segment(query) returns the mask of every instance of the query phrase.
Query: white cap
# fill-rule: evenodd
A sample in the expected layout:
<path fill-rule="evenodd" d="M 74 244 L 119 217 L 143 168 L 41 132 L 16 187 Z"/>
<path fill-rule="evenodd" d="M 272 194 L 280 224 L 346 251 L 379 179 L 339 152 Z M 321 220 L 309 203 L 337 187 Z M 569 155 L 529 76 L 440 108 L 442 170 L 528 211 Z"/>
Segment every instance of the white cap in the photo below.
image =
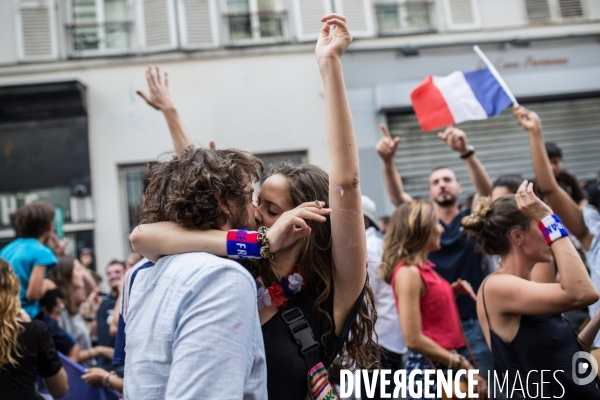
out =
<path fill-rule="evenodd" d="M 363 215 L 369 219 L 375 227 L 379 230 L 378 219 L 378 215 L 376 205 L 374 201 L 368 197 L 362 194 L 362 201 Z"/>

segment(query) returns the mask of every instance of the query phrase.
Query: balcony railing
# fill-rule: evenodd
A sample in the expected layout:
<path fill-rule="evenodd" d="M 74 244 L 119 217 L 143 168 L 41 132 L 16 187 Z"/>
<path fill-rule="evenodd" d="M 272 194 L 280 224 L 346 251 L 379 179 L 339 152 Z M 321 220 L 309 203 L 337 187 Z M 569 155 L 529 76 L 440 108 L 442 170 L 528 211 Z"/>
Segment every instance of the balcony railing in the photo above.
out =
<path fill-rule="evenodd" d="M 378 25 L 379 35 L 382 36 L 417 33 L 430 32 L 434 30 L 431 21 L 431 13 L 433 1 L 409 1 L 400 3 L 375 3 L 374 7 Z"/>
<path fill-rule="evenodd" d="M 223 14 L 225 36 L 230 44 L 250 44 L 253 42 L 258 42 L 262 43 L 269 42 L 280 42 L 288 40 L 288 16 L 286 11 L 265 11 L 254 13 L 233 13 Z"/>
<path fill-rule="evenodd" d="M 131 39 L 133 28 L 133 21 L 125 21 L 123 22 L 109 22 L 98 24 L 69 24 L 65 26 L 69 42 L 70 56 L 75 57 L 99 54 L 129 54 L 131 51 Z"/>

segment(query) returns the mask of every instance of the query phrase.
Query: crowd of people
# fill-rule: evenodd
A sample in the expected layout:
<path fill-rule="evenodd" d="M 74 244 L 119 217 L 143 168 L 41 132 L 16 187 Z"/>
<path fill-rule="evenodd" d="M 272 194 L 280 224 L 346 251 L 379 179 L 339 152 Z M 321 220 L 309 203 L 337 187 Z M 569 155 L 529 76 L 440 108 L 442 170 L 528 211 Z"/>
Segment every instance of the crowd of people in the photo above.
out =
<path fill-rule="evenodd" d="M 462 188 L 453 169 L 436 166 L 429 175 L 429 199 L 415 199 L 405 191 L 394 158 L 400 143 L 381 125 L 383 135 L 376 147 L 388 196 L 396 208 L 392 216 L 379 218 L 374 201 L 360 193 L 358 150 L 342 72 L 341 56 L 352 41 L 343 16 L 332 14 L 322 17 L 323 27 L 315 50 L 324 88 L 329 174 L 316 166 L 282 163 L 271 166 L 257 195 L 253 189 L 265 167 L 257 157 L 241 150 L 194 147 L 171 99 L 166 74 L 149 67 L 146 73 L 150 93 L 138 92 L 147 102 L 166 116 L 176 154 L 149 166 L 140 207 L 141 224 L 130 234 L 133 252 L 125 262 L 114 260 L 105 267 L 109 292 L 102 293 L 86 252 L 83 260 L 64 253 L 64 245 L 45 246 L 54 239 L 53 207 L 37 202 L 19 208 L 14 219 L 19 238 L 0 250 L 0 389 L 11 399 L 36 399 L 35 375 L 40 375 L 52 396 L 61 397 L 69 389 L 58 353 L 88 369 L 81 378 L 91 386 L 112 388 L 128 399 L 336 399 L 339 369 L 398 370 L 474 370 L 478 398 L 527 398 L 545 384 L 543 394 L 557 398 L 600 399 L 598 379 L 581 383 L 573 355 L 600 346 L 600 238 L 599 193 L 588 197 L 573 175 L 562 169 L 562 154 L 558 145 L 544 142 L 541 120 L 535 112 L 517 105 L 512 112 L 529 137 L 535 175 L 530 183 L 518 174 L 501 175 L 493 183 L 463 131 L 453 126 L 438 134 L 441 142 L 463 160 L 476 191 L 468 204 L 459 204 Z M 436 384 L 416 374 L 406 398 L 423 398 L 425 384 L 435 393 Z M 521 390 L 492 389 L 494 372 L 512 382 L 522 376 Z M 563 313 L 588 307 L 590 319 L 582 326 L 564 318 Z M 544 379 L 543 370 L 555 372 L 555 380 Z"/>

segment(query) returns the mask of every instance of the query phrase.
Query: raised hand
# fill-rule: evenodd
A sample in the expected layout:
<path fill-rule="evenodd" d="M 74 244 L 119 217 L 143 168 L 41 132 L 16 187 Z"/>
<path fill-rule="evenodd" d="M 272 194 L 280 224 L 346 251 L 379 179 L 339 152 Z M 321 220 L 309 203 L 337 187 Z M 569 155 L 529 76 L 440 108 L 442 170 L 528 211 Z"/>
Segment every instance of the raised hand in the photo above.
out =
<path fill-rule="evenodd" d="M 155 71 L 154 72 L 151 65 L 146 70 L 146 76 L 148 87 L 150 92 L 149 96 L 140 90 L 135 92 L 146 101 L 149 105 L 158 110 L 161 111 L 169 110 L 174 108 L 174 104 L 171 97 L 168 80 L 168 74 L 165 72 L 163 77 L 158 66 L 155 67 Z"/>
<path fill-rule="evenodd" d="M 552 210 L 543 202 L 537 197 L 533 191 L 533 184 L 525 180 L 520 186 L 515 196 L 516 201 L 519 208 L 523 213 L 535 221 L 538 222 L 547 216 L 553 214 Z"/>
<path fill-rule="evenodd" d="M 275 252 L 291 245 L 300 239 L 307 237 L 311 233 L 311 229 L 306 222 L 306 220 L 314 220 L 320 222 L 326 222 L 326 216 L 331 213 L 331 209 L 324 207 L 325 203 L 321 201 L 306 202 L 282 214 L 276 222 L 272 225 L 267 234 L 269 241 L 269 251 Z"/>
<path fill-rule="evenodd" d="M 380 126 L 383 136 L 378 142 L 376 146 L 376 150 L 379 156 L 384 162 L 388 162 L 393 161 L 394 156 L 397 150 L 400 139 L 399 137 L 392 138 L 387 128 L 383 123 Z"/>
<path fill-rule="evenodd" d="M 460 129 L 453 127 L 449 127 L 443 132 L 439 132 L 438 136 L 448 147 L 462 155 L 467 153 L 469 151 L 468 144 L 465 132 Z"/>
<path fill-rule="evenodd" d="M 48 239 L 47 244 L 52 250 L 56 256 L 63 256 L 67 254 L 66 249 L 69 242 L 68 236 L 61 240 L 55 232 L 52 232 Z"/>
<path fill-rule="evenodd" d="M 323 62 L 334 60 L 339 60 L 351 42 L 352 38 L 346 24 L 346 18 L 338 14 L 329 14 L 321 18 L 321 20 L 324 24 L 317 42 L 315 53 L 320 65 Z"/>
<path fill-rule="evenodd" d="M 541 120 L 538 115 L 534 112 L 520 105 L 513 108 L 513 114 L 519 123 L 521 125 L 528 131 L 534 131 L 536 130 L 541 131 Z"/>

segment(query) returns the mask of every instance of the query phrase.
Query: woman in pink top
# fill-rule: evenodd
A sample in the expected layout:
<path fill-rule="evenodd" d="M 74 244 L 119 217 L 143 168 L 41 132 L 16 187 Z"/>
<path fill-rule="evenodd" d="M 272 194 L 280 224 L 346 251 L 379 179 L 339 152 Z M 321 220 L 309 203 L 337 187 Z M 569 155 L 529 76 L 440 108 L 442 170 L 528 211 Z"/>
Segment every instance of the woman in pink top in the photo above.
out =
<path fill-rule="evenodd" d="M 431 369 L 430 359 L 437 369 L 473 369 L 461 330 L 455 296 L 459 294 L 467 294 L 476 299 L 473 291 L 468 282 L 460 280 L 451 285 L 435 272 L 433 264 L 427 260 L 428 253 L 440 249 L 440 237 L 444 229 L 439 222 L 438 207 L 432 202 L 423 200 L 415 200 L 400 206 L 392 216 L 385 239 L 382 268 L 385 280 L 390 283 L 393 289 L 403 335 L 410 352 L 406 365 L 407 378 L 413 370 Z M 424 397 L 423 374 L 417 374 L 412 389 L 408 388 L 408 399 L 419 399 Z M 487 382 L 477 374 L 479 397 L 485 398 L 487 391 Z M 429 389 L 429 393 L 436 393 L 437 389 L 435 383 Z"/>

